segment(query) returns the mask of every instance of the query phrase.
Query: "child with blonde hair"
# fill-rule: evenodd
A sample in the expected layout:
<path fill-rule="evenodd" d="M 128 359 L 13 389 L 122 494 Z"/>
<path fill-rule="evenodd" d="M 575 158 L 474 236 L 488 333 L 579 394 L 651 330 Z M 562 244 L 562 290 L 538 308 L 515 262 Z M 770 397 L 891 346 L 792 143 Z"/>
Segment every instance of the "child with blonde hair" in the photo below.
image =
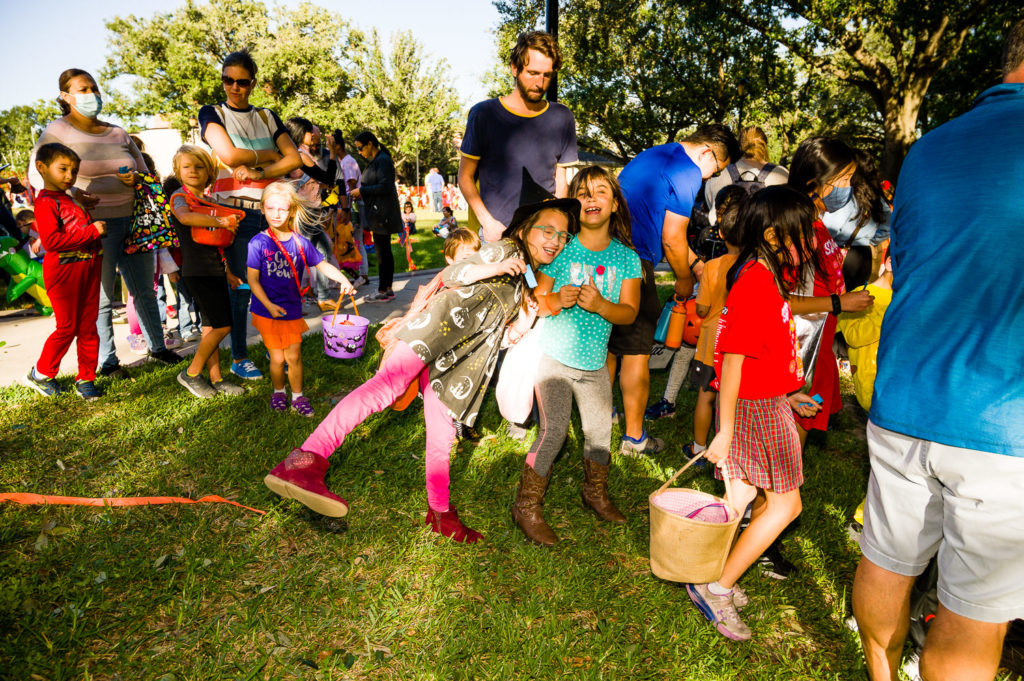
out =
<path fill-rule="evenodd" d="M 324 259 L 311 242 L 298 232 L 299 225 L 316 221 L 308 205 L 300 198 L 293 183 L 279 180 L 264 189 L 261 205 L 269 228 L 258 234 L 249 242 L 247 260 L 247 279 L 253 295 L 251 306 L 253 325 L 259 332 L 270 355 L 270 369 L 273 391 L 270 401 L 271 410 L 282 411 L 289 409 L 285 387 L 285 361 L 288 366 L 288 380 L 292 391 L 291 408 L 301 415 L 311 417 L 315 414 L 311 403 L 302 393 L 303 370 L 301 360 L 301 339 L 308 327 L 302 315 L 302 296 L 310 289 L 302 284 L 303 274 L 310 275 L 312 268 L 341 285 L 341 295 L 354 294 L 354 289 L 343 273 Z"/>
<path fill-rule="evenodd" d="M 229 335 L 232 325 L 229 286 L 238 286 L 242 282 L 227 269 L 222 252 L 217 247 L 196 243 L 192 237 L 192 227 L 230 229 L 233 233 L 237 228 L 237 223 L 229 217 L 216 217 L 193 210 L 215 178 L 215 166 L 212 158 L 205 149 L 192 145 L 184 145 L 176 152 L 172 162 L 174 174 L 182 186 L 170 196 L 171 222 L 177 234 L 182 254 L 181 276 L 194 299 L 201 318 L 202 336 L 190 365 L 178 374 L 177 381 L 196 397 L 209 398 L 219 394 L 238 395 L 244 392 L 242 388 L 223 379 L 219 358 L 219 344 Z M 208 381 L 202 374 L 204 367 L 208 372 Z"/>

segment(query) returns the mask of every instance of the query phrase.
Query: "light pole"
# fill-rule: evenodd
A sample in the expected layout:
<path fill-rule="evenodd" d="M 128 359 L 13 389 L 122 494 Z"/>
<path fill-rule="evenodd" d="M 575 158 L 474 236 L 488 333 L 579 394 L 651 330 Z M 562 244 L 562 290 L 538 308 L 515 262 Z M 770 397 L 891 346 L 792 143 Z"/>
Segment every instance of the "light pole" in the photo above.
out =
<path fill-rule="evenodd" d="M 418 133 L 415 134 L 416 150 L 416 187 L 418 188 L 420 185 L 420 171 L 419 164 L 418 141 L 419 137 Z"/>

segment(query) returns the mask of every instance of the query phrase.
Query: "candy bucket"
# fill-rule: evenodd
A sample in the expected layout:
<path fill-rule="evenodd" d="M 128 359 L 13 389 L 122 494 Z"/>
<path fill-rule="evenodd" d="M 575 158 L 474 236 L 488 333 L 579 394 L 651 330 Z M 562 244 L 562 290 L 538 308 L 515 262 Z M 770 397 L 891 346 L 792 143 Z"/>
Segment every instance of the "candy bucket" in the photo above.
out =
<path fill-rule="evenodd" d="M 729 500 L 730 481 L 726 479 L 726 498 L 722 499 L 706 493 L 691 489 L 668 487 L 678 476 L 701 457 L 695 457 L 649 497 L 650 521 L 650 564 L 652 572 L 661 579 L 684 583 L 707 583 L 719 579 L 734 541 L 741 515 L 734 510 Z"/>
<path fill-rule="evenodd" d="M 325 315 L 321 319 L 322 323 L 325 354 L 330 357 L 347 359 L 361 357 L 363 353 L 369 326 L 369 319 L 360 316 L 346 314 Z"/>

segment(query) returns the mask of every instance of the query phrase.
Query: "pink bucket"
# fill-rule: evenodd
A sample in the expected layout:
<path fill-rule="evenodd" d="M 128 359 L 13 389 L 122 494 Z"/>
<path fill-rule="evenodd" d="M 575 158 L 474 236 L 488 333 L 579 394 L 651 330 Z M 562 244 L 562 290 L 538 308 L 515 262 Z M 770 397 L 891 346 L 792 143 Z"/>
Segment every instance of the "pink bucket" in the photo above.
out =
<path fill-rule="evenodd" d="M 362 357 L 364 349 L 370 320 L 361 316 L 345 314 L 336 315 L 326 315 L 321 318 L 323 333 L 325 354 L 330 357 L 346 359 Z"/>

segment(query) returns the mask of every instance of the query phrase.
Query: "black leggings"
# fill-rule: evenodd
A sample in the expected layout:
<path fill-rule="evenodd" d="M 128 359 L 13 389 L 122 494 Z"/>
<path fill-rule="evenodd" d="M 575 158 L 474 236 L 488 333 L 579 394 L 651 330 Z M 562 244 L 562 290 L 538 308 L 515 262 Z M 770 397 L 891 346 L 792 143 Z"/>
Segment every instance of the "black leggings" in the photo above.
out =
<path fill-rule="evenodd" d="M 379 280 L 378 291 L 391 291 L 394 274 L 394 259 L 391 247 L 390 234 L 381 234 L 374 232 L 372 235 L 374 246 L 378 261 Z"/>

